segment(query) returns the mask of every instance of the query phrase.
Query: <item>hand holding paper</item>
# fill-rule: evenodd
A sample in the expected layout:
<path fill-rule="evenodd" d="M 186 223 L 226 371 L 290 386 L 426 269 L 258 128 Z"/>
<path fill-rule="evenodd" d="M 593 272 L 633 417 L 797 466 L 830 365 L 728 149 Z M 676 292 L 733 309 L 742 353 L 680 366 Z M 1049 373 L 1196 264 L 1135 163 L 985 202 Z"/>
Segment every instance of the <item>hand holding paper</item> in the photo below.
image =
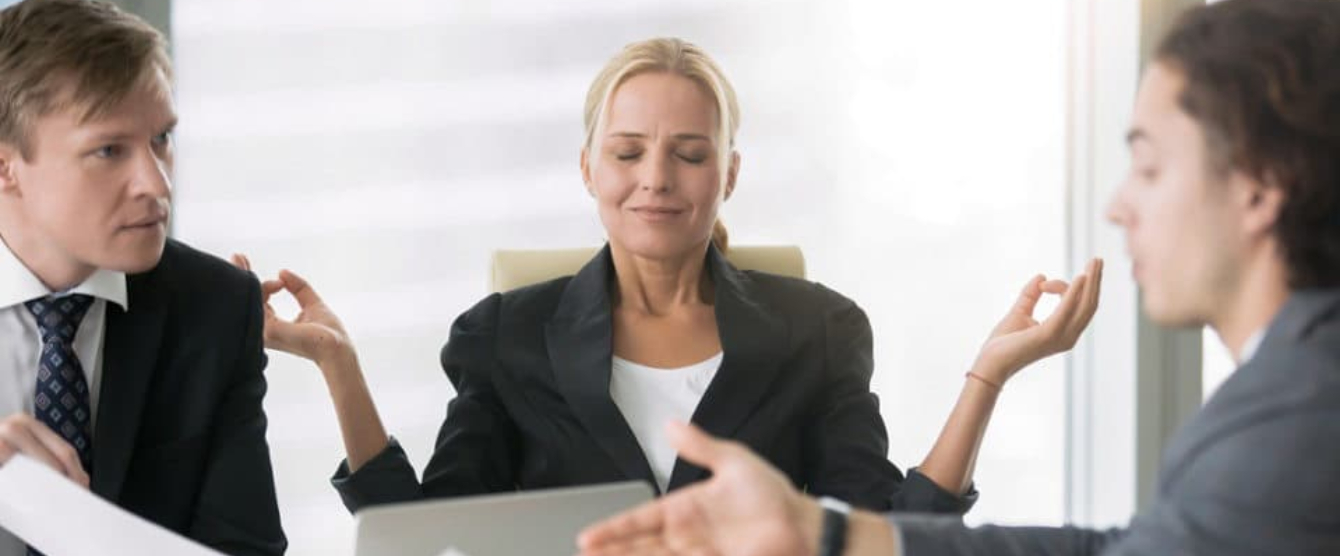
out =
<path fill-rule="evenodd" d="M 149 554 L 171 554 L 181 556 L 218 556 L 218 553 L 119 508 L 69 480 L 48 467 L 22 454 L 16 454 L 0 467 L 0 526 L 22 539 L 48 556 L 69 556 L 95 554 L 110 556 L 125 556 Z M 72 534 L 71 523 L 78 527 L 78 533 Z"/>

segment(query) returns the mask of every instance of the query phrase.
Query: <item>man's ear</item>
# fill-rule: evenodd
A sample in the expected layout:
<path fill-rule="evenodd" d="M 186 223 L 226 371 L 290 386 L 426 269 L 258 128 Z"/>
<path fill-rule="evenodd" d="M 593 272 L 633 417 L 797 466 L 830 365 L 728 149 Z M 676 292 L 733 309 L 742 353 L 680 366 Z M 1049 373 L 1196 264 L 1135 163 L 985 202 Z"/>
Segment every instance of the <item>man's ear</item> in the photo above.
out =
<path fill-rule="evenodd" d="M 0 195 L 18 194 L 18 182 L 16 170 L 16 165 L 21 159 L 21 154 L 18 148 L 4 142 L 0 142 Z"/>
<path fill-rule="evenodd" d="M 580 165 L 583 182 L 588 193 L 594 199 L 596 195 L 593 188 L 590 170 L 589 149 L 584 147 L 581 151 L 580 156 Z"/>
<path fill-rule="evenodd" d="M 1253 178 L 1240 171 L 1235 170 L 1230 178 L 1241 209 L 1243 229 L 1245 233 L 1254 236 L 1271 233 L 1279 218 L 1286 196 L 1283 188 L 1274 174 L 1268 174 L 1262 179 Z"/>

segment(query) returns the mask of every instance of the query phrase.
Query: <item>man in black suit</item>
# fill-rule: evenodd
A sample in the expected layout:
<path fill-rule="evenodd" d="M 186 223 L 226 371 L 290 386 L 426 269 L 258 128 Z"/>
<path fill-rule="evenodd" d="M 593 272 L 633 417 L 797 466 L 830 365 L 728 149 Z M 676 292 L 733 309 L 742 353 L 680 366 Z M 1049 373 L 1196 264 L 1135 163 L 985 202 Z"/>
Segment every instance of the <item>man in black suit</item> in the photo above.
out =
<path fill-rule="evenodd" d="M 5 245 L 0 250 L 0 465 L 19 453 L 44 463 L 115 504 L 199 542 L 232 554 L 281 554 L 286 546 L 278 515 L 261 401 L 266 390 L 259 285 L 251 275 L 166 237 L 170 207 L 175 115 L 170 82 L 171 68 L 164 37 L 146 23 L 103 2 L 79 0 L 27 0 L 0 12 L 0 237 Z M 0 530 L 0 556 L 37 553 L 23 542 Z M 82 533 L 73 522 L 69 534 Z"/>
<path fill-rule="evenodd" d="M 784 478 L 741 445 L 715 440 L 695 429 L 676 429 L 680 454 L 713 470 L 714 478 L 592 528 L 580 540 L 587 555 L 658 554 L 917 556 L 1070 556 L 1257 555 L 1332 556 L 1340 553 L 1340 322 L 1340 3 L 1333 0 L 1229 0 L 1187 12 L 1163 42 L 1142 82 L 1129 135 L 1133 170 L 1110 203 L 1109 218 L 1124 230 L 1145 312 L 1160 324 L 1213 327 L 1240 365 L 1171 441 L 1162 462 L 1156 500 L 1127 527 L 1101 531 L 1072 528 L 965 526 L 960 522 L 913 515 L 881 515 L 821 504 L 791 488 Z"/>

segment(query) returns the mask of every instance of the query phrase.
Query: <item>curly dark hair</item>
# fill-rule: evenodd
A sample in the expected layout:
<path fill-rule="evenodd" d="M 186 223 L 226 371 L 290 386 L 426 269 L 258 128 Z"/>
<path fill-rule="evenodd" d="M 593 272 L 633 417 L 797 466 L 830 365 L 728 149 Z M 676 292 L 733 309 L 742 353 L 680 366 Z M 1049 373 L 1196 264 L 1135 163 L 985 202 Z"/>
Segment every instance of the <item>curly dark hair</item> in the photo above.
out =
<path fill-rule="evenodd" d="M 1182 72 L 1187 82 L 1180 98 L 1181 107 L 1203 127 L 1214 164 L 1218 170 L 1237 169 L 1285 191 L 1285 199 L 1274 230 L 1282 248 L 1291 289 L 1340 287 L 1340 0 L 1229 0 L 1185 12 L 1161 43 L 1154 59 Z"/>

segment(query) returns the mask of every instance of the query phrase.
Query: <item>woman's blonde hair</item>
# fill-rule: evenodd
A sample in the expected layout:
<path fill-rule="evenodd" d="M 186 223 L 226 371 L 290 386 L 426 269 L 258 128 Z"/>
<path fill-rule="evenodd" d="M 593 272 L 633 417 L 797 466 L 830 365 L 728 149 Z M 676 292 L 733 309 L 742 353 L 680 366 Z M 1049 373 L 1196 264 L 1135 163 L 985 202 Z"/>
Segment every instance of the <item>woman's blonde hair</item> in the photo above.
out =
<path fill-rule="evenodd" d="M 718 110 L 718 159 L 722 165 L 722 181 L 727 179 L 736 135 L 739 125 L 739 107 L 734 90 L 718 65 L 698 46 L 678 38 L 654 38 L 629 44 L 606 64 L 587 91 L 584 114 L 585 136 L 583 146 L 589 152 L 598 151 L 604 116 L 613 92 L 628 79 L 639 74 L 661 72 L 672 73 L 692 80 L 711 92 Z M 729 241 L 725 228 L 719 219 L 713 224 L 712 241 L 718 250 L 725 253 Z"/>

